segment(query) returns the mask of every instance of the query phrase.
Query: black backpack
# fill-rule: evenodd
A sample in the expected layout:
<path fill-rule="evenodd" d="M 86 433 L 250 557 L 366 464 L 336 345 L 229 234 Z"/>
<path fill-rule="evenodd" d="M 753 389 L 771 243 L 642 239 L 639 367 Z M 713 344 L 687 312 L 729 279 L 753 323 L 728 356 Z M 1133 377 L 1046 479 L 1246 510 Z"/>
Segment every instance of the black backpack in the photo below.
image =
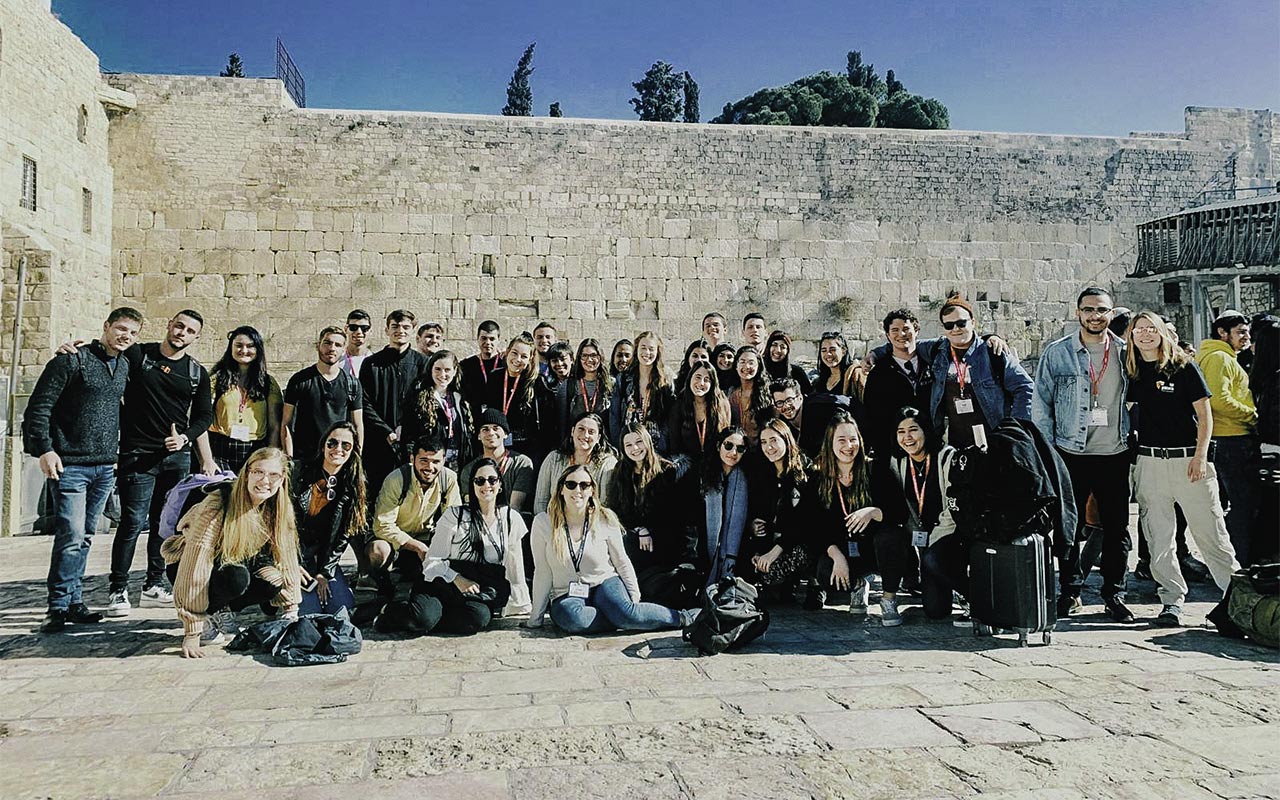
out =
<path fill-rule="evenodd" d="M 741 578 L 727 577 L 708 590 L 704 606 L 698 615 L 683 631 L 684 640 L 694 645 L 703 655 L 712 655 L 743 646 L 765 634 L 770 622 L 768 611 L 757 604 L 757 588 Z"/>

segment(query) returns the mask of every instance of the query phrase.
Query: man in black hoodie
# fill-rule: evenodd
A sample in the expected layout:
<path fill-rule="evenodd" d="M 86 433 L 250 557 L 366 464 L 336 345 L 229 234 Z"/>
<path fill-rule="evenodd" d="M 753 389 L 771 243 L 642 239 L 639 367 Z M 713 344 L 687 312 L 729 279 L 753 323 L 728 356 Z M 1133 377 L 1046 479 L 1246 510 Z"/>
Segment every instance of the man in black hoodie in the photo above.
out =
<path fill-rule="evenodd" d="M 82 583 L 86 560 L 97 525 L 115 482 L 115 464 L 119 447 L 120 406 L 129 374 L 129 363 L 120 355 L 132 345 L 144 322 L 140 311 L 122 306 L 109 313 L 100 338 L 69 353 L 56 354 L 41 373 L 24 415 L 24 451 L 39 459 L 42 474 L 53 482 L 56 511 L 56 524 L 48 579 L 48 611 L 40 630 L 45 633 L 60 632 L 68 622 L 79 624 L 100 622 L 102 614 L 90 611 L 82 599 Z"/>
<path fill-rule="evenodd" d="M 363 445 L 363 461 L 369 489 L 370 503 L 374 501 L 385 477 L 408 460 L 402 453 L 400 417 L 404 395 L 410 386 L 426 369 L 426 357 L 411 347 L 417 320 L 411 311 L 401 309 L 392 311 L 386 319 L 387 346 L 363 360 L 359 377 L 363 395 L 363 415 L 366 440 Z"/>

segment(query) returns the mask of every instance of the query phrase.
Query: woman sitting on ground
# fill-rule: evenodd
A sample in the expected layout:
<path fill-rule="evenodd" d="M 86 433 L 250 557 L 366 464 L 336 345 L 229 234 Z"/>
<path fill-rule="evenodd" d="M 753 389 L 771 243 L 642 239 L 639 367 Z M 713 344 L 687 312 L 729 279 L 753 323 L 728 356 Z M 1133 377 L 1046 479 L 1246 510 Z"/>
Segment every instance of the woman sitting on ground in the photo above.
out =
<path fill-rule="evenodd" d="M 893 432 L 897 446 L 889 457 L 875 459 L 872 492 L 875 505 L 883 511 L 885 536 L 896 529 L 900 547 L 895 549 L 909 556 L 908 571 L 914 567 L 916 548 L 923 548 L 922 573 L 923 606 L 927 618 L 937 620 L 947 619 L 952 613 L 953 592 L 963 596 L 968 595 L 968 542 L 957 530 L 947 502 L 950 466 L 956 451 L 926 430 L 929 419 L 916 408 L 904 406 L 897 414 Z M 892 604 L 887 613 L 882 601 L 882 620 L 893 619 L 896 603 L 891 593 L 885 592 Z M 953 621 L 958 627 L 971 624 L 963 613 Z M 883 586 L 890 587 L 887 576 Z"/>
<path fill-rule="evenodd" d="M 658 454 L 649 427 L 634 421 L 624 429 L 622 437 L 624 459 L 614 471 L 608 495 L 612 506 L 623 526 L 627 551 L 636 569 L 643 599 L 667 605 L 690 606 L 694 599 L 686 590 L 700 586 L 700 576 L 693 576 L 691 567 L 680 567 L 693 564 L 696 557 L 696 538 L 691 538 L 682 512 L 686 507 L 677 483 L 675 465 Z"/>
<path fill-rule="evenodd" d="M 593 412 L 587 412 L 579 415 L 574 421 L 560 449 L 548 455 L 539 470 L 533 510 L 535 515 L 546 511 L 553 495 L 555 477 L 569 465 L 585 466 L 591 473 L 602 505 L 607 499 L 607 489 L 617 462 L 613 449 L 604 437 L 604 423 L 600 415 Z"/>
<path fill-rule="evenodd" d="M 433 631 L 469 635 L 486 628 L 495 614 L 528 612 L 529 605 L 521 543 L 527 532 L 523 519 L 508 507 L 496 460 L 481 457 L 474 466 L 467 504 L 446 512 L 439 520 L 424 563 L 422 576 L 412 587 L 408 600 L 388 603 L 374 622 L 378 632 L 410 632 L 422 635 Z"/>
<path fill-rule="evenodd" d="M 756 571 L 760 582 L 786 594 L 796 582 L 812 578 L 821 547 L 813 525 L 803 515 L 803 496 L 811 477 L 811 468 L 785 422 L 775 418 L 766 423 L 760 433 L 760 453 L 748 469 L 752 526 L 748 550 L 752 555 L 751 564 Z M 812 587 L 806 597 L 805 608 L 821 608 L 823 598 L 816 587 Z"/>
<path fill-rule="evenodd" d="M 531 539 L 535 565 L 532 596 L 533 606 L 527 625 L 538 628 L 549 606 L 553 623 L 565 633 L 597 633 L 616 629 L 648 631 L 680 627 L 690 621 L 697 611 L 679 612 L 658 604 L 642 602 L 635 572 L 625 550 L 621 525 L 615 514 L 595 501 L 595 481 L 585 466 L 569 465 L 557 477 L 548 510 L 535 517 Z"/>
<path fill-rule="evenodd" d="M 735 574 L 735 567 L 749 519 L 748 484 L 746 473 L 741 465 L 748 448 L 744 432 L 738 427 L 728 427 L 719 433 L 710 445 L 700 474 L 702 509 L 704 522 L 701 539 L 708 567 L 707 582 L 708 587 Z"/>
<path fill-rule="evenodd" d="M 295 517 L 289 492 L 287 455 L 277 447 L 255 450 L 227 490 L 213 491 L 179 520 L 176 534 L 164 542 L 162 552 L 173 587 L 175 604 L 184 628 L 181 652 L 187 658 L 203 657 L 202 645 L 219 641 L 223 635 L 237 633 L 236 612 L 255 604 L 272 603 L 284 617 L 296 617 L 300 598 L 301 574 L 299 546 Z"/>
<path fill-rule="evenodd" d="M 291 482 L 303 564 L 303 586 L 310 586 L 302 595 L 301 612 L 308 614 L 325 613 L 334 615 L 340 607 L 354 612 L 355 598 L 339 562 L 349 543 L 359 548 L 361 541 L 358 535 L 366 530 L 367 488 L 354 427 L 350 422 L 341 421 L 331 425 L 322 438 L 322 449 L 312 460 L 295 468 Z"/>

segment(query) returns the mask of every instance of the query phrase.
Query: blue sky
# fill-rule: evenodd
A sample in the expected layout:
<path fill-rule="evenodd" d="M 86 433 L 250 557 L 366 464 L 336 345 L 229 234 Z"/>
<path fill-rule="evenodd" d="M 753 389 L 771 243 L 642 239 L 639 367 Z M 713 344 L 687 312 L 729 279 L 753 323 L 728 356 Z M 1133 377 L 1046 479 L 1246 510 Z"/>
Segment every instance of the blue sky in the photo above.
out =
<path fill-rule="evenodd" d="M 532 85 L 537 115 L 559 100 L 567 116 L 633 119 L 631 85 L 657 59 L 691 72 L 700 85 L 703 120 L 760 87 L 779 85 L 823 69 L 843 71 L 846 51 L 857 49 L 883 74 L 890 67 L 911 91 L 940 99 L 949 107 L 953 129 L 1116 135 L 1135 130 L 1183 130 L 1182 109 L 1189 104 L 1280 109 L 1280 3 L 1275 0 L 1174 0 L 1043 2 L 1017 0 L 858 2 L 770 0 L 613 3 L 606 0 L 453 0 L 184 1 L 136 0 L 53 0 L 54 12 L 100 55 L 103 70 L 216 75 L 232 50 L 241 54 L 248 76 L 274 76 L 274 38 L 280 35 L 304 74 L 311 107 L 405 110 L 497 114 L 505 102 L 505 85 L 524 46 L 536 40 Z"/>

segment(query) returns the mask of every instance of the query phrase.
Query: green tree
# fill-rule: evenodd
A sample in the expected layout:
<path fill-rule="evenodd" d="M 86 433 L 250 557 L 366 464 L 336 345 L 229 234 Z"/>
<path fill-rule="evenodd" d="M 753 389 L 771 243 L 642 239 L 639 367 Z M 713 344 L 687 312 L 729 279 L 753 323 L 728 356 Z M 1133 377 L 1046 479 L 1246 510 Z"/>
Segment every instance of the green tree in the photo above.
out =
<path fill-rule="evenodd" d="M 659 60 L 651 66 L 642 79 L 632 84 L 638 95 L 630 101 L 640 120 L 670 122 L 676 120 L 682 113 L 682 95 L 684 91 L 684 78 L 668 63 Z"/>
<path fill-rule="evenodd" d="M 559 102 L 554 102 L 550 105 L 549 112 L 549 117 L 564 117 Z"/>
<path fill-rule="evenodd" d="M 726 105 L 720 115 L 712 120 L 713 123 L 764 125 L 787 125 L 810 126 L 819 124 L 823 112 L 824 100 L 818 93 L 807 87 L 793 84 L 789 86 L 763 89 L 736 103 Z"/>
<path fill-rule="evenodd" d="M 507 102 L 501 113 L 506 116 L 532 116 L 532 94 L 529 82 L 529 77 L 534 70 L 531 65 L 534 50 L 536 42 L 528 45 L 518 62 L 507 88 Z"/>
<path fill-rule="evenodd" d="M 900 91 L 904 91 L 905 87 L 902 83 L 896 80 L 895 71 L 891 69 L 886 72 L 886 99 L 891 98 Z"/>
<path fill-rule="evenodd" d="M 223 71 L 218 74 L 222 77 L 235 77 L 240 78 L 244 77 L 242 60 L 238 54 L 234 52 L 229 55 L 228 63 L 226 67 Z"/>
<path fill-rule="evenodd" d="M 904 90 L 895 94 L 880 108 L 877 123 L 880 127 L 891 128 L 924 129 L 949 129 L 949 112 L 943 104 L 935 99 L 912 94 Z"/>
<path fill-rule="evenodd" d="M 823 99 L 823 108 L 817 125 L 828 126 L 867 127 L 874 126 L 878 109 L 876 98 L 865 88 L 852 85 L 845 76 L 824 71 L 793 82 L 792 86 L 809 88 Z"/>
<path fill-rule="evenodd" d="M 700 119 L 699 97 L 700 93 L 699 86 L 688 71 L 684 71 L 684 98 L 683 121 L 687 123 L 698 123 Z"/>
<path fill-rule="evenodd" d="M 884 96 L 885 85 L 876 72 L 873 64 L 863 64 L 861 51 L 851 51 L 847 53 L 846 76 L 851 86 L 865 88 L 874 97 L 878 99 Z"/>

